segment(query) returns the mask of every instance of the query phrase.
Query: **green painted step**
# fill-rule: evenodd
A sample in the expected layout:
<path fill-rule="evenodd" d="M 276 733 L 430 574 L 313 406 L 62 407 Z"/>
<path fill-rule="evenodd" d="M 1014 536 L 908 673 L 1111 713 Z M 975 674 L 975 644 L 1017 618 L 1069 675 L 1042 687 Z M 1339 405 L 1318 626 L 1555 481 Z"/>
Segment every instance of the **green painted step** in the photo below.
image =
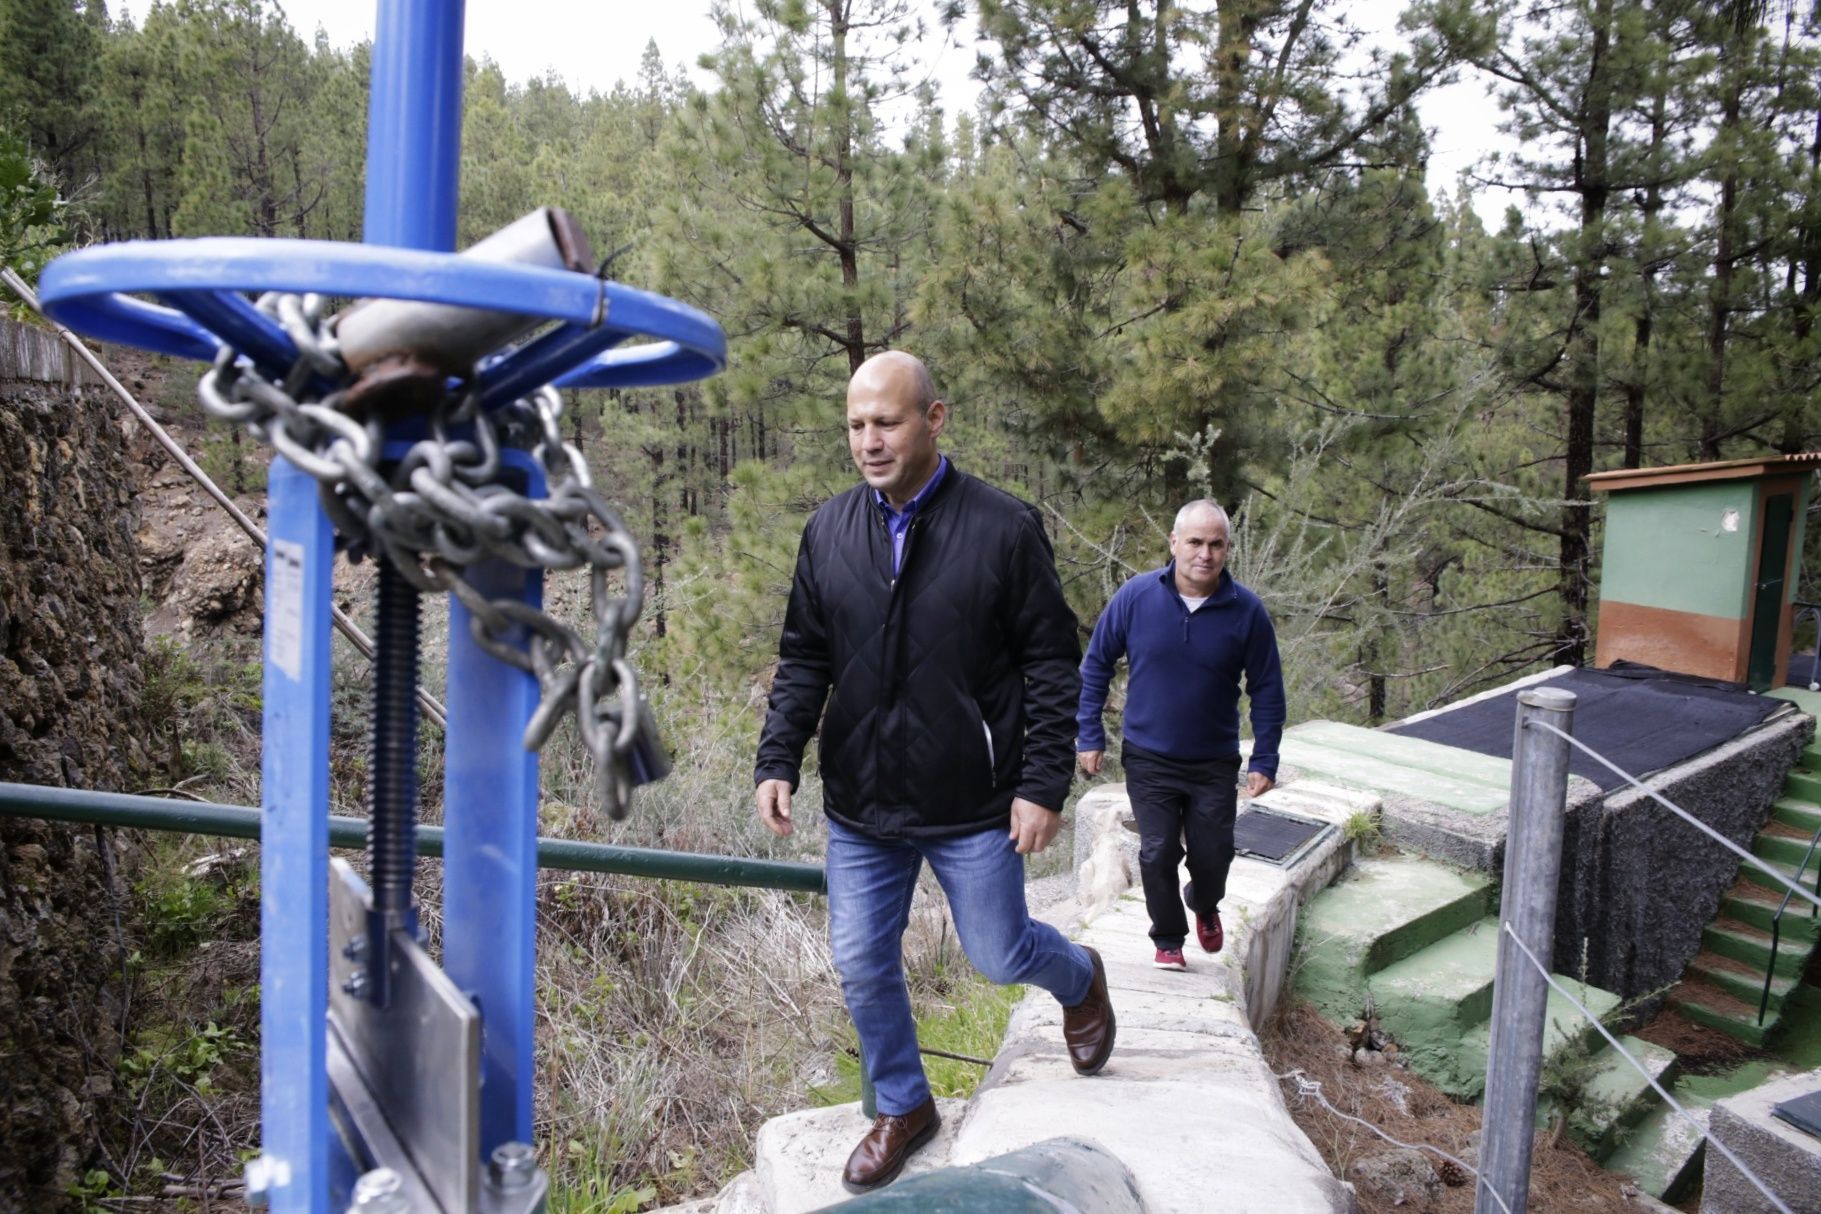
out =
<path fill-rule="evenodd" d="M 1821 748 L 1811 743 L 1803 749 L 1798 759 L 1798 769 L 1821 772 Z"/>
<path fill-rule="evenodd" d="M 1410 1068 L 1456 1098 L 1476 1099 L 1483 1088 L 1490 1032 L 1489 1020 L 1498 945 L 1497 919 L 1489 918 L 1376 975 L 1372 983 L 1382 1025 L 1399 1041 Z M 1548 997 L 1543 1046 L 1546 1057 L 1555 1056 L 1569 1041 L 1587 1045 L 1598 1038 L 1596 1031 L 1566 998 L 1551 988 Z M 1620 1004 L 1618 995 L 1555 976 L 1597 1016 L 1605 1016 Z"/>
<path fill-rule="evenodd" d="M 1588 1059 L 1591 1072 L 1582 1085 L 1582 1097 L 1569 1116 L 1566 1129 L 1571 1137 L 1597 1160 L 1609 1155 L 1629 1131 L 1661 1104 L 1651 1081 L 1667 1088 L 1673 1079 L 1678 1059 L 1673 1051 L 1635 1037 L 1621 1036 L 1618 1040 L 1625 1053 L 1643 1067 L 1643 1072 L 1622 1054 L 1605 1043 Z M 1553 1115 L 1553 1109 L 1539 1103 L 1539 1124 L 1546 1124 Z"/>
<path fill-rule="evenodd" d="M 1796 769 L 1789 772 L 1784 782 L 1784 795 L 1810 801 L 1821 802 L 1821 772 Z"/>
<path fill-rule="evenodd" d="M 1744 923 L 1719 920 L 1704 928 L 1702 938 L 1703 948 L 1750 966 L 1761 976 L 1770 965 L 1772 953 L 1772 936 L 1770 932 Z M 1800 975 L 1811 951 L 1812 935 L 1804 937 L 1789 933 L 1780 933 L 1776 951 L 1775 970 L 1778 974 L 1794 978 Z M 1789 926 L 1790 916 L 1785 914 L 1785 928 Z"/>
<path fill-rule="evenodd" d="M 1814 832 L 1821 829 L 1821 804 L 1795 797 L 1783 796 L 1773 802 L 1773 819 L 1807 832 L 1812 836 Z"/>
<path fill-rule="evenodd" d="M 1722 901 L 1721 910 L 1724 915 L 1765 932 L 1767 939 L 1783 893 L 1754 883 L 1741 882 L 1735 884 Z M 1821 936 L 1821 920 L 1810 913 L 1810 905 L 1793 896 L 1782 917 L 1779 933 L 1782 940 L 1797 942 L 1801 951 L 1808 951 Z"/>
<path fill-rule="evenodd" d="M 1776 890 L 1779 897 L 1788 887 L 1778 882 L 1757 864 L 1741 861 L 1738 872 L 1739 877 L 1761 887 Z M 1794 882 L 1797 876 L 1794 863 L 1787 863 L 1766 857 L 1765 862 L 1787 881 Z M 1813 892 L 1815 873 L 1812 866 L 1802 885 Z M 1791 902 L 1803 901 L 1798 894 Z"/>
<path fill-rule="evenodd" d="M 1811 842 L 1809 837 L 1798 837 L 1766 831 L 1756 835 L 1751 851 L 1756 855 L 1793 869 L 1807 862 L 1803 870 L 1808 880 L 1804 882 L 1812 889 L 1814 876 L 1816 872 L 1815 857 L 1810 851 Z"/>
<path fill-rule="evenodd" d="M 1567 1048 L 1575 1046 L 1591 1049 L 1604 1044 L 1596 1029 L 1562 993 L 1551 987 L 1547 996 L 1543 1045 L 1545 1065 Z M 1557 974 L 1554 978 L 1596 1016 L 1605 1017 L 1623 1002 L 1618 995 Z M 1482 1087 L 1489 1046 L 1490 1024 L 1482 1022 L 1463 1034 L 1462 1048 L 1477 1064 Z M 1477 1086 L 1468 1096 L 1476 1099 L 1480 1093 Z"/>
<path fill-rule="evenodd" d="M 1690 1019 L 1716 1029 L 1753 1046 L 1761 1046 L 1773 1023 L 1768 1014 L 1764 1025 L 1757 1024 L 1756 1001 L 1752 1001 L 1749 1007 L 1733 1007 L 1723 1001 L 1713 999 L 1710 994 L 1684 984 L 1670 994 L 1668 1001 Z"/>
<path fill-rule="evenodd" d="M 1702 953 L 1689 965 L 1689 972 L 1699 977 L 1703 981 L 1756 1008 L 1763 995 L 1765 983 L 1763 972 L 1744 973 L 1717 963 L 1711 956 Z M 1786 996 L 1798 984 L 1795 977 L 1778 976 L 1771 979 L 1770 996 L 1766 1006 L 1765 1023 L 1767 1028 L 1774 1025 Z"/>
<path fill-rule="evenodd" d="M 1641 1191 L 1663 1202 L 1676 1203 L 1691 1193 L 1701 1174 L 1706 1131 L 1711 1106 L 1687 1109 L 1695 1125 L 1666 1105 L 1660 1105 L 1645 1116 L 1601 1162 L 1607 1172 L 1631 1177 Z M 1676 1098 L 1688 1107 L 1679 1093 Z"/>
<path fill-rule="evenodd" d="M 1602 1164 L 1608 1172 L 1631 1176 L 1643 1191 L 1664 1202 L 1679 1203 L 1690 1194 L 1701 1173 L 1703 1138 L 1711 1107 L 1723 1098 L 1753 1089 L 1783 1071 L 1778 1065 L 1756 1060 L 1726 1074 L 1716 1076 L 1678 1075 L 1670 1089 L 1673 1097 L 1699 1124 L 1693 1127 L 1666 1104 L 1660 1105 L 1646 1116 Z"/>
<path fill-rule="evenodd" d="M 1315 896 L 1302 911 L 1298 929 L 1300 940 L 1295 990 L 1333 1021 L 1344 1023 L 1358 1017 L 1364 1009 L 1370 975 L 1481 919 L 1492 906 L 1489 877 L 1414 857 L 1360 858 L 1341 880 Z"/>
<path fill-rule="evenodd" d="M 1281 762 L 1303 772 L 1347 786 L 1409 796 L 1483 817 L 1506 807 L 1509 797 L 1510 761 L 1428 741 L 1329 721 L 1314 721 L 1293 726 L 1284 733 L 1280 747 Z"/>

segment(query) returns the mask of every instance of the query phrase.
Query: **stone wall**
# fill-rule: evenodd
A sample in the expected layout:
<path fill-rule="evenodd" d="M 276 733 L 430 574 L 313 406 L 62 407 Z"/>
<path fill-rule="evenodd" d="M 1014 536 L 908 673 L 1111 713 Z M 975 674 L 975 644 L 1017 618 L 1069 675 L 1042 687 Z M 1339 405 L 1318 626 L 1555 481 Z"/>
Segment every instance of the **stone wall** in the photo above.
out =
<path fill-rule="evenodd" d="M 1629 998 L 1646 998 L 1639 1010 L 1650 1011 L 1700 950 L 1702 929 L 1715 918 L 1723 894 L 1734 882 L 1740 862 L 1736 856 L 1639 790 L 1623 788 L 1567 816 L 1557 910 L 1554 969 L 1585 980 Z M 1793 710 L 1773 718 L 1748 733 L 1648 780 L 1653 789 L 1747 851 L 1793 765 L 1814 732 L 1814 720 Z"/>
<path fill-rule="evenodd" d="M 0 780 L 100 790 L 131 789 L 147 765 L 138 715 L 142 690 L 136 524 L 126 440 L 103 395 L 5 377 L 0 366 L 0 754 Z M 58 1210 L 70 1205 L 66 1191 L 89 1163 L 98 1104 L 110 1090 L 120 1043 L 118 911 L 124 911 L 115 832 L 0 816 L 0 1209 Z"/>

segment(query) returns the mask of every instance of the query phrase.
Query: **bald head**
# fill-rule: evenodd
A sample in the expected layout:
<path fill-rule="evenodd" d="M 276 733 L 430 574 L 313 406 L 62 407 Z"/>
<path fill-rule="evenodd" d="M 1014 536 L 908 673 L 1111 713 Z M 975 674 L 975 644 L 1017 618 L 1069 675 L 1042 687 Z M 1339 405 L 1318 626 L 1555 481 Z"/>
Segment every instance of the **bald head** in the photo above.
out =
<path fill-rule="evenodd" d="M 932 477 L 940 462 L 936 441 L 946 420 L 946 405 L 936 397 L 933 382 L 922 361 L 901 351 L 887 351 L 870 358 L 855 371 L 847 388 L 846 411 L 851 453 L 864 480 L 896 508 L 902 508 Z"/>
<path fill-rule="evenodd" d="M 1171 531 L 1181 531 L 1194 522 L 1204 520 L 1217 521 L 1224 530 L 1230 530 L 1230 519 L 1222 507 L 1210 499 L 1198 499 L 1182 506 L 1177 513 Z"/>
<path fill-rule="evenodd" d="M 884 394 L 905 400 L 920 413 L 926 413 L 937 398 L 932 377 L 921 360 L 903 351 L 889 350 L 872 356 L 855 371 L 850 381 L 848 394 L 850 401 L 857 391 L 872 395 Z"/>

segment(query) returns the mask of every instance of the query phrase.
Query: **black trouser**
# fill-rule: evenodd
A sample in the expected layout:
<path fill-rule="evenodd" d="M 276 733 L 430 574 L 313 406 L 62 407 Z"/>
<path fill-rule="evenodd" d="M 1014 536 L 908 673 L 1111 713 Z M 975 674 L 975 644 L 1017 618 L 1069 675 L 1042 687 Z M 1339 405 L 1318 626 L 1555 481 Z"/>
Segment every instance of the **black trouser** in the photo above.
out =
<path fill-rule="evenodd" d="M 1151 926 L 1150 937 L 1158 948 L 1182 948 L 1189 929 L 1177 880 L 1185 849 L 1197 915 L 1213 913 L 1224 895 L 1227 875 L 1233 858 L 1239 757 L 1181 762 L 1126 742 L 1122 753 L 1127 789 L 1140 833 L 1140 872 Z"/>

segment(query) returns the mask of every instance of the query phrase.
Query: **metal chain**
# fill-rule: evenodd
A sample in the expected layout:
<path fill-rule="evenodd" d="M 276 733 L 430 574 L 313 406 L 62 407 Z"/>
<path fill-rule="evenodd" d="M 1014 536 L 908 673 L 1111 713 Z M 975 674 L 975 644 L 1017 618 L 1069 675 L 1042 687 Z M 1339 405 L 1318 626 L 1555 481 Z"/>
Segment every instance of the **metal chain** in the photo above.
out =
<path fill-rule="evenodd" d="M 473 640 L 487 653 L 536 677 L 541 697 L 523 735 L 526 749 L 540 750 L 564 715 L 574 711 L 581 736 L 595 760 L 604 807 L 615 820 L 628 812 L 636 759 L 654 779 L 664 761 L 626 647 L 643 602 L 643 576 L 637 544 L 592 483 L 586 460 L 560 433 L 562 398 L 549 386 L 498 410 L 483 412 L 473 391 L 448 392 L 429 418 L 431 437 L 414 442 L 397 462 L 383 469 L 384 431 L 378 419 L 359 420 L 341 408 L 350 375 L 325 324 L 323 298 L 272 293 L 260 298 L 258 308 L 281 323 L 300 355 L 283 383 L 273 382 L 225 346 L 199 384 L 200 403 L 215 418 L 241 424 L 319 482 L 323 507 L 355 558 L 368 551 L 384 556 L 422 592 L 452 594 L 470 611 Z M 589 569 L 595 637 L 592 646 L 573 628 L 515 598 L 489 599 L 464 576 L 467 567 L 485 559 L 501 559 L 523 569 Z M 547 483 L 548 497 L 530 499 L 500 482 L 502 444 L 528 446 Z M 312 385 L 335 385 L 312 402 Z M 614 571 L 622 573 L 620 593 L 609 582 Z M 452 437 L 460 427 L 473 437 Z"/>

